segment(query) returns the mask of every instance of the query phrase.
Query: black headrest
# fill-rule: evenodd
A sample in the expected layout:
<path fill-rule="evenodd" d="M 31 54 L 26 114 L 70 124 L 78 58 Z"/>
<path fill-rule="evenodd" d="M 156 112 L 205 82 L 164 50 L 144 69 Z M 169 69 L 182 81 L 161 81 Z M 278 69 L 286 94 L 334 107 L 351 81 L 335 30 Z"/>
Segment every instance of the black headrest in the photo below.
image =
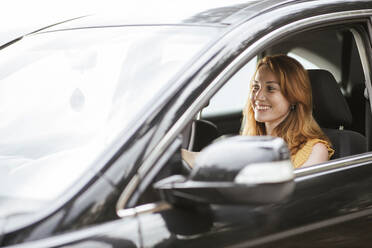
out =
<path fill-rule="evenodd" d="M 313 70 L 308 70 L 308 72 L 312 88 L 313 100 L 313 115 L 316 120 L 321 127 L 326 128 L 338 128 L 342 126 L 346 127 L 351 125 L 352 121 L 352 115 L 348 105 L 334 77 L 329 71 L 320 69 L 315 69 Z"/>

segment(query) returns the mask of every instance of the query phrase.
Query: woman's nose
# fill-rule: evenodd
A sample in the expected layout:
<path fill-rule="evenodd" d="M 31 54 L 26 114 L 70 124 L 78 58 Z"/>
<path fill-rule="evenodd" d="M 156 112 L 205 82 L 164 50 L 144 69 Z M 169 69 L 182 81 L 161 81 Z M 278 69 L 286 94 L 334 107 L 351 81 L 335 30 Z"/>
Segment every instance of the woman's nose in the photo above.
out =
<path fill-rule="evenodd" d="M 256 99 L 261 100 L 265 99 L 265 95 L 262 89 L 260 89 L 256 92 L 255 97 Z"/>

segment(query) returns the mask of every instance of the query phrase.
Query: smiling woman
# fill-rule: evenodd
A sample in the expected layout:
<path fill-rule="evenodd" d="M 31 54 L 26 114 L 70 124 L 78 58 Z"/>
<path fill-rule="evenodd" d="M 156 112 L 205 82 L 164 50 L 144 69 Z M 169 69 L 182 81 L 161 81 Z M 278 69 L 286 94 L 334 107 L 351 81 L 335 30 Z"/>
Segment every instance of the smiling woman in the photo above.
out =
<path fill-rule="evenodd" d="M 288 115 L 290 113 L 291 109 L 294 104 L 290 105 L 289 101 L 286 98 L 281 91 L 280 84 L 275 75 L 271 70 L 268 65 L 263 65 L 258 68 L 255 78 L 252 85 L 252 89 L 250 95 L 250 100 L 253 107 L 255 120 L 261 123 L 265 123 L 265 131 L 267 135 L 275 135 L 274 131 L 275 127 L 279 125 Z"/>
<path fill-rule="evenodd" d="M 327 161 L 332 155 L 334 151 L 331 147 L 329 139 L 322 131 L 312 116 L 312 104 L 311 87 L 307 73 L 300 63 L 294 59 L 285 55 L 277 55 L 263 58 L 258 64 L 252 81 L 249 99 L 244 110 L 245 120 L 242 135 L 268 135 L 282 137 L 287 143 L 291 153 L 291 159 L 295 168 L 311 165 L 318 163 Z"/>

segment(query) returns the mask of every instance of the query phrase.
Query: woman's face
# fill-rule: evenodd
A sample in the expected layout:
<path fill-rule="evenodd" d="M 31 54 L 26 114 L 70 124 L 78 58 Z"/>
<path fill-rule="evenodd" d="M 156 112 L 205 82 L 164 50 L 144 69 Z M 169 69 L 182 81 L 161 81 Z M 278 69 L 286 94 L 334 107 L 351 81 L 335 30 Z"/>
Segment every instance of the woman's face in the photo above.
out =
<path fill-rule="evenodd" d="M 290 104 L 287 100 L 282 93 L 280 88 L 279 81 L 276 77 L 272 72 L 268 66 L 262 65 L 258 70 L 254 79 L 252 83 L 252 89 L 250 97 L 251 103 L 253 108 L 256 121 L 265 123 L 266 128 L 270 127 L 271 131 L 274 128 L 285 119 L 289 112 Z"/>

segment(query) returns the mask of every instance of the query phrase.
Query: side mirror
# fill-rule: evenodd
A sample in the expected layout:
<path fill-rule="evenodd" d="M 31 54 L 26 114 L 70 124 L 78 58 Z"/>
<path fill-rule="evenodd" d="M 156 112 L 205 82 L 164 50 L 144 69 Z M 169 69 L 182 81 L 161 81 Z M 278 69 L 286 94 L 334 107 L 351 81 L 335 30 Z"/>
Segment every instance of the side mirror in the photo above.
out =
<path fill-rule="evenodd" d="M 210 145 L 200 152 L 196 158 L 195 165 L 188 178 L 178 175 L 172 176 L 159 181 L 153 186 L 160 191 L 164 199 L 174 204 L 194 203 L 219 204 L 267 204 L 280 202 L 290 196 L 294 189 L 294 178 L 293 167 L 290 161 L 289 151 L 285 142 L 281 138 L 277 138 L 266 136 L 235 136 L 218 141 Z"/>

